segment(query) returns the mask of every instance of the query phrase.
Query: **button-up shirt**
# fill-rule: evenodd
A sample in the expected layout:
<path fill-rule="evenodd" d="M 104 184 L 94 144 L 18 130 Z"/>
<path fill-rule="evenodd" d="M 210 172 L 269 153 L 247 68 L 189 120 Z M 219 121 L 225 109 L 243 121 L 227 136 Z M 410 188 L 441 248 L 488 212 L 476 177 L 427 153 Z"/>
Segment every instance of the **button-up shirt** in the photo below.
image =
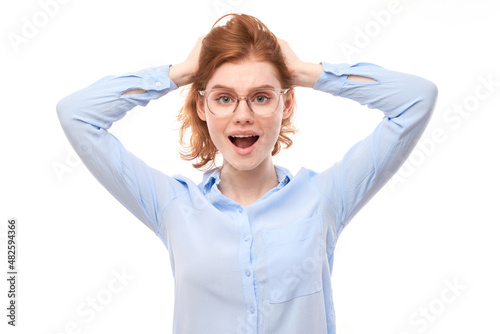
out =
<path fill-rule="evenodd" d="M 219 192 L 220 170 L 215 169 L 204 174 L 203 181 L 198 185 L 182 175 L 169 176 L 149 166 L 124 148 L 120 141 L 108 131 L 112 124 L 138 105 L 144 106 L 178 87 L 169 78 L 169 66 L 162 66 L 120 76 L 108 76 L 60 101 L 57 107 L 59 117 L 66 135 L 86 166 L 108 191 L 161 239 L 168 250 L 175 283 L 175 300 L 173 333 L 178 334 L 231 334 L 250 333 L 273 334 L 335 333 L 335 318 L 331 282 L 334 249 L 340 233 L 353 217 L 391 177 L 406 159 L 428 123 L 437 95 L 435 84 L 419 77 L 387 70 L 373 64 L 361 63 L 354 65 L 322 63 L 323 71 L 313 89 L 354 100 L 384 113 L 384 117 L 372 133 L 352 147 L 340 161 L 321 173 L 303 168 L 294 176 L 285 168 L 274 166 L 280 183 L 252 205 L 242 206 Z M 347 75 L 357 75 L 372 78 L 374 82 L 350 81 Z M 138 88 L 145 90 L 143 94 L 122 95 L 126 91 Z"/>

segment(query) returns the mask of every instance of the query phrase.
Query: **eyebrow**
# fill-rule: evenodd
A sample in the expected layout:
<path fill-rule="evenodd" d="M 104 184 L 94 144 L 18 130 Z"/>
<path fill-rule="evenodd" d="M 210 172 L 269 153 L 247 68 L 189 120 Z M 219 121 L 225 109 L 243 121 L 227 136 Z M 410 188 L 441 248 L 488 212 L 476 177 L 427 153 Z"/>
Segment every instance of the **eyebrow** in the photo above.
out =
<path fill-rule="evenodd" d="M 263 86 L 259 86 L 251 88 L 249 91 L 253 91 L 259 89 L 276 89 L 274 86 L 270 85 L 261 85 Z M 220 84 L 216 84 L 210 89 L 216 89 L 220 88 L 230 90 L 235 92 L 235 90 L 234 88 L 225 86 Z"/>

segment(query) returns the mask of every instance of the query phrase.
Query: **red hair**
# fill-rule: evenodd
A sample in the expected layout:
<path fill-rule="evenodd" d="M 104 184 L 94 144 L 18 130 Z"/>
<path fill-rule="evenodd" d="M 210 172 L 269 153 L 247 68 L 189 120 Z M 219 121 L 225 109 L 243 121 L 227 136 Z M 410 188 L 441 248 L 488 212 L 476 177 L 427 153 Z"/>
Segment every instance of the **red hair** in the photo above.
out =
<path fill-rule="evenodd" d="M 197 113 L 197 103 L 204 103 L 198 92 L 203 90 L 217 68 L 227 62 L 236 62 L 248 59 L 269 62 L 275 67 L 278 78 L 283 88 L 290 88 L 283 98 L 288 99 L 292 98 L 293 92 L 291 76 L 287 68 L 276 36 L 259 20 L 253 16 L 242 14 L 228 14 L 217 20 L 211 30 L 204 38 L 199 58 L 199 69 L 190 88 L 183 106 L 180 111 L 178 118 L 181 124 L 180 133 L 180 142 L 184 149 L 181 153 L 181 157 L 186 160 L 197 160 L 193 165 L 196 169 L 207 170 L 215 167 L 215 158 L 218 151 L 212 141 L 205 121 L 201 120 Z M 272 151 L 274 157 L 281 149 L 282 145 L 286 148 L 293 144 L 288 135 L 297 132 L 290 121 L 296 105 L 293 100 L 290 117 L 283 119 L 278 139 Z M 217 26 L 220 21 L 227 17 L 231 17 L 225 24 Z M 190 132 L 189 144 L 184 143 L 184 138 Z"/>

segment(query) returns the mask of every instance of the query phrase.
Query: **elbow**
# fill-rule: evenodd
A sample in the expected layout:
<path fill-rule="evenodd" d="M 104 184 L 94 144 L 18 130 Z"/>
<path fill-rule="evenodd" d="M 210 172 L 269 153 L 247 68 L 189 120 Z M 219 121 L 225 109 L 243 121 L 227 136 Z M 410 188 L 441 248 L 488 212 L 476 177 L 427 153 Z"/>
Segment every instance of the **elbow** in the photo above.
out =
<path fill-rule="evenodd" d="M 56 107 L 56 111 L 57 115 L 62 127 L 66 128 L 72 118 L 70 112 L 72 103 L 70 97 L 71 96 L 66 96 L 57 103 Z"/>
<path fill-rule="evenodd" d="M 421 98 L 421 102 L 425 105 L 426 109 L 429 114 L 433 111 L 437 100 L 438 94 L 438 87 L 432 82 L 428 80 L 422 78 L 423 82 L 420 86 Z"/>
<path fill-rule="evenodd" d="M 406 104 L 401 106 L 401 111 L 392 121 L 398 124 L 401 134 L 411 131 L 411 132 L 415 131 L 422 132 L 426 127 L 432 117 L 436 103 L 438 94 L 438 88 L 433 82 L 416 76 L 415 79 L 411 82 L 411 86 L 407 86 L 406 92 L 408 93 L 407 97 L 408 99 Z"/>
<path fill-rule="evenodd" d="M 415 114 L 414 124 L 416 128 L 420 128 L 420 132 L 423 132 L 429 123 L 432 117 L 436 103 L 438 95 L 438 89 L 436 85 L 432 82 L 423 78 L 421 84 L 418 86 L 420 95 L 417 104 L 419 105 L 418 108 L 419 112 Z"/>
<path fill-rule="evenodd" d="M 432 82 L 426 79 L 420 78 L 420 82 L 413 87 L 418 88 L 414 91 L 418 94 L 418 98 L 415 100 L 415 104 L 418 104 L 420 112 L 416 114 L 418 114 L 421 122 L 427 123 L 430 119 L 433 113 L 436 103 L 438 95 L 438 87 Z"/>

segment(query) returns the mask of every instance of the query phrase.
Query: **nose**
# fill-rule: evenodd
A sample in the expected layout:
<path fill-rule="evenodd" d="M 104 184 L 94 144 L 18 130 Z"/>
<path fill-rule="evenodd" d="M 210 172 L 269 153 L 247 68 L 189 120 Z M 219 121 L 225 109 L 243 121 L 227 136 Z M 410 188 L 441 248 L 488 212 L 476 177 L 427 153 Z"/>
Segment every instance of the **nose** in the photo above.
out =
<path fill-rule="evenodd" d="M 239 98 L 237 107 L 233 114 L 233 121 L 236 123 L 253 123 L 254 119 L 254 116 L 248 105 L 246 98 Z"/>

